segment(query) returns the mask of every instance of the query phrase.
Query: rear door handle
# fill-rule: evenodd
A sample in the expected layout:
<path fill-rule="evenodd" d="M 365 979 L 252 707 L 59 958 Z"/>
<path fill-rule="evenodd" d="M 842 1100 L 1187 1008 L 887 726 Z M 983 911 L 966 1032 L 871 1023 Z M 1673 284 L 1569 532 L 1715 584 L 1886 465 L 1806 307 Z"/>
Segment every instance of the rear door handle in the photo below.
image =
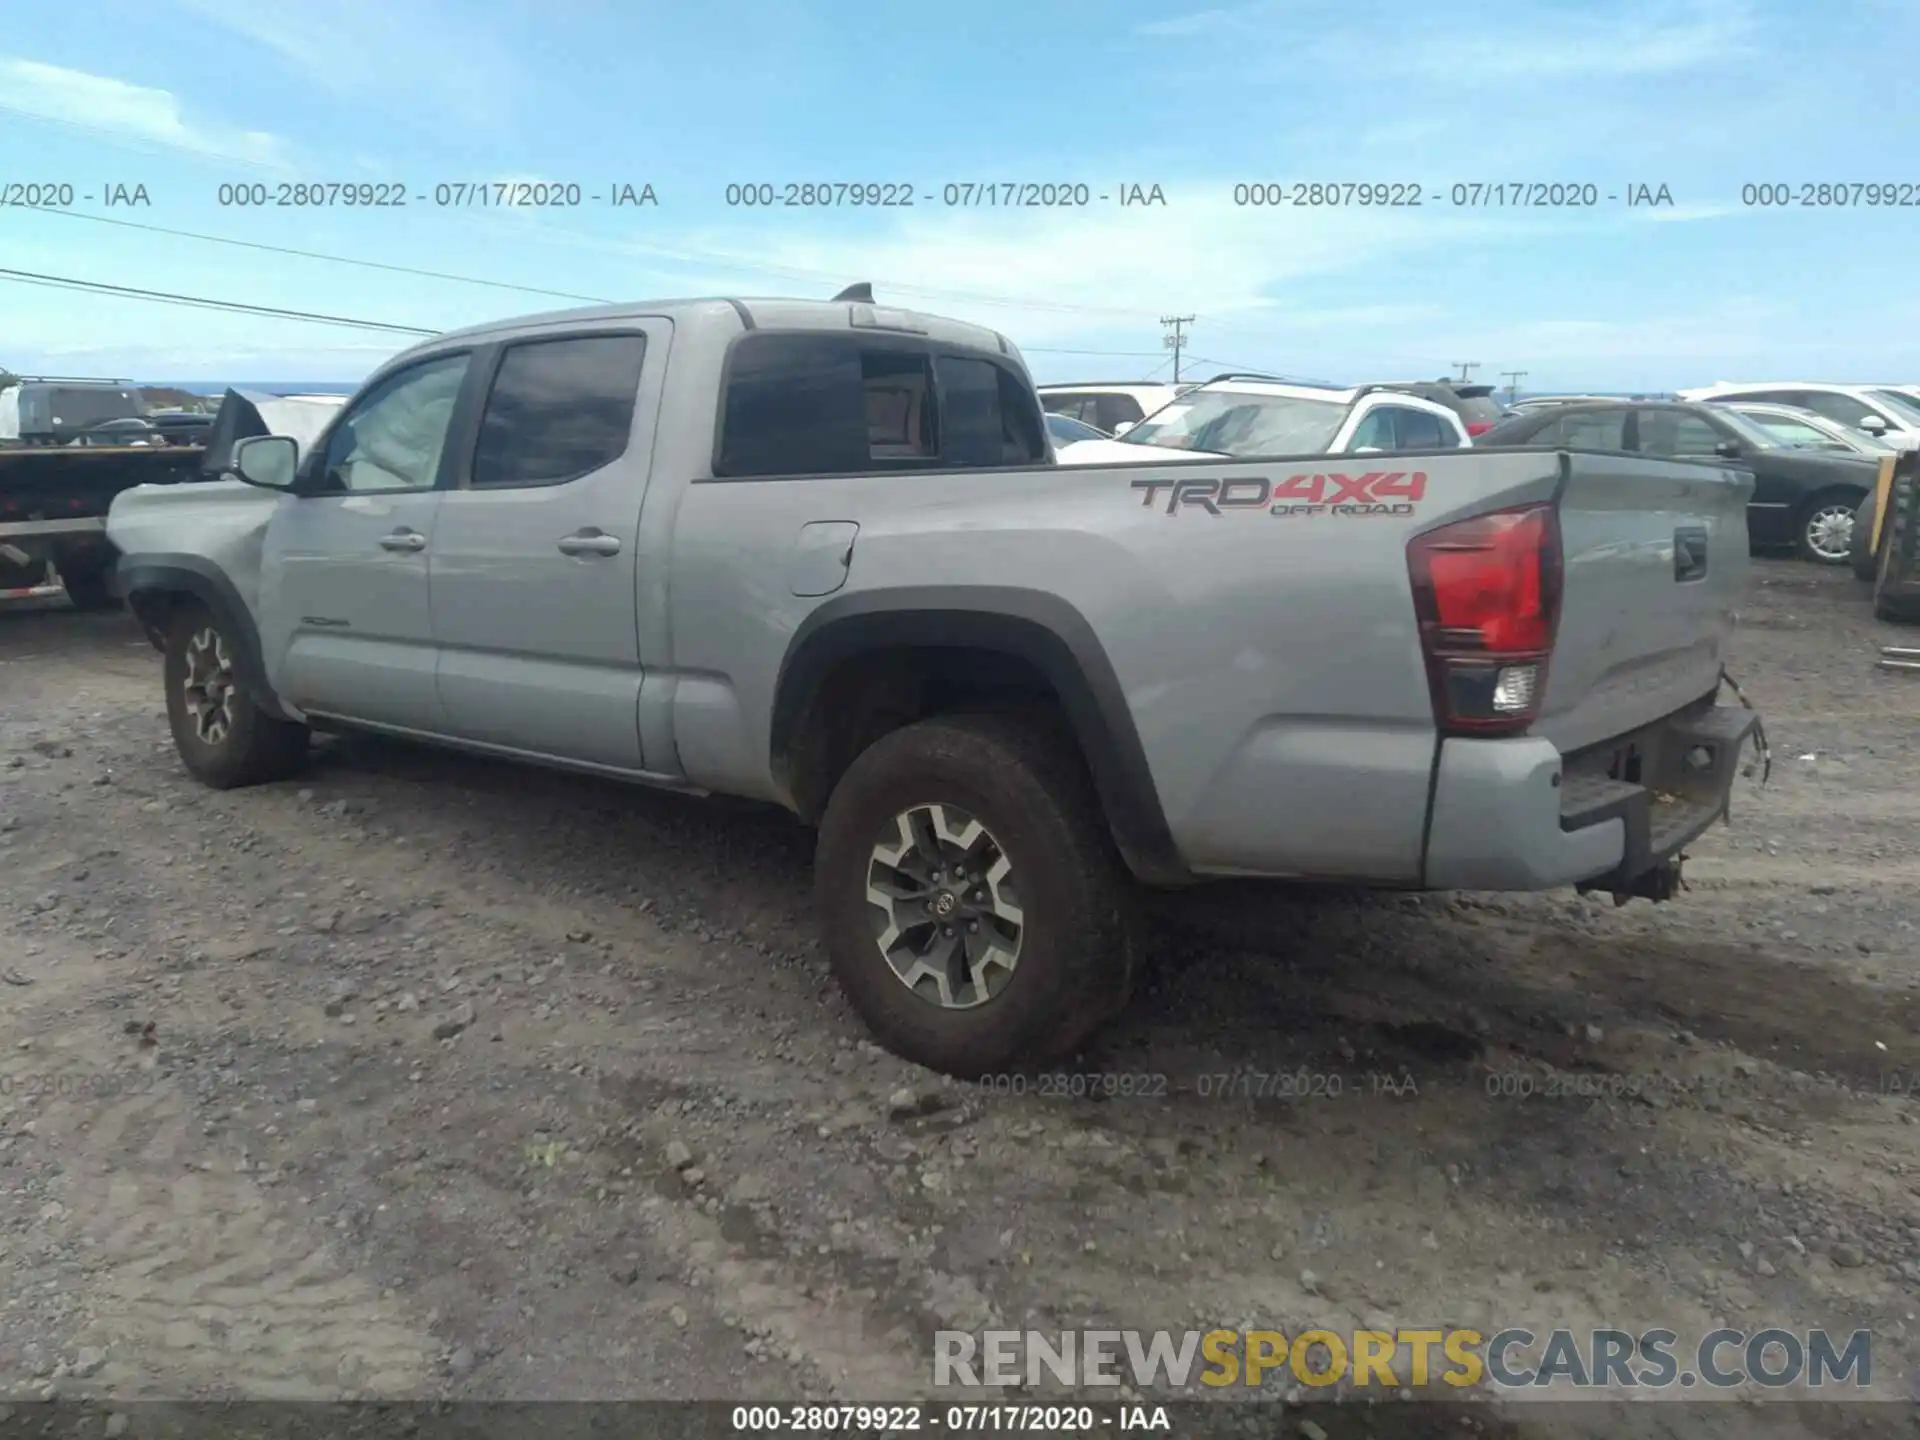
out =
<path fill-rule="evenodd" d="M 557 542 L 560 552 L 572 556 L 610 556 L 618 554 L 621 549 L 621 541 L 617 536 L 591 529 L 580 531 L 562 538 Z"/>
<path fill-rule="evenodd" d="M 382 537 L 379 542 L 383 548 L 393 551 L 416 552 L 425 548 L 427 541 L 425 535 L 413 530 L 402 528 Z"/>

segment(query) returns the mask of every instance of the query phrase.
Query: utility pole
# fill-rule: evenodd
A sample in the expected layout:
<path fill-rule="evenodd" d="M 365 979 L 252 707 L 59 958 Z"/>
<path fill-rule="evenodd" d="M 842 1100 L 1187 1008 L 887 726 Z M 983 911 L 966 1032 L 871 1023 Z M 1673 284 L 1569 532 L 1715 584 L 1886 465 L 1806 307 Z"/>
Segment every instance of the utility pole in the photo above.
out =
<path fill-rule="evenodd" d="M 1481 362 L 1452 362 L 1460 369 L 1459 381 L 1463 383 L 1469 381 L 1471 370 L 1479 368 Z"/>
<path fill-rule="evenodd" d="M 1160 322 L 1165 327 L 1170 327 L 1169 332 L 1163 338 L 1163 345 L 1173 351 L 1173 381 L 1177 384 L 1180 378 L 1180 357 L 1185 344 L 1184 326 L 1195 323 L 1195 316 L 1163 316 Z"/>
<path fill-rule="evenodd" d="M 1509 406 L 1517 400 L 1517 386 L 1519 379 L 1524 378 L 1529 372 L 1522 370 L 1499 372 L 1509 380 Z"/>

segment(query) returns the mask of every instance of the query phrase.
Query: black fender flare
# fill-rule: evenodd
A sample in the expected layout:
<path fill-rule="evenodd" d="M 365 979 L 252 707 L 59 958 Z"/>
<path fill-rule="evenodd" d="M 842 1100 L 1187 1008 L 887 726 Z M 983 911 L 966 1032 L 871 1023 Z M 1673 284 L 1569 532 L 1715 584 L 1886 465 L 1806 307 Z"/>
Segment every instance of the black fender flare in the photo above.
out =
<path fill-rule="evenodd" d="M 116 572 L 125 601 L 158 649 L 165 645 L 165 629 L 159 597 L 185 594 L 205 606 L 215 618 L 232 647 L 236 677 L 260 711 L 277 720 L 294 720 L 280 705 L 267 679 L 255 620 L 228 576 L 213 563 L 197 555 L 167 553 L 120 557 Z"/>
<path fill-rule="evenodd" d="M 831 599 L 811 612 L 795 630 L 777 676 L 769 743 L 774 774 L 783 775 L 798 726 L 816 692 L 834 667 L 867 651 L 905 647 L 960 647 L 1001 653 L 1034 666 L 1060 698 L 1068 721 L 1086 759 L 1115 842 L 1135 876 L 1150 883 L 1176 885 L 1194 879 L 1175 844 L 1126 697 L 1107 654 L 1086 618 L 1066 601 L 1048 593 L 1012 587 L 925 586 L 870 590 Z"/>

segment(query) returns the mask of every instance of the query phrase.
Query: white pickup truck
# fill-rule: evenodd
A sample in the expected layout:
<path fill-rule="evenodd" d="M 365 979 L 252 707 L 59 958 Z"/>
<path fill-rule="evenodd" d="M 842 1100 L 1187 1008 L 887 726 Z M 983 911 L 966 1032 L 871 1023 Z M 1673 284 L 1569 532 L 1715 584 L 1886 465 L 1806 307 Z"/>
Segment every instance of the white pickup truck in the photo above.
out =
<path fill-rule="evenodd" d="M 912 1060 L 971 1077 L 1069 1052 L 1124 1003 L 1134 974 L 1133 887 L 1244 877 L 1346 881 L 1393 888 L 1536 889 L 1576 885 L 1662 900 L 1674 891 L 1684 846 L 1724 815 L 1751 714 L 1717 702 L 1734 609 L 1747 583 L 1746 474 L 1723 465 L 1538 449 L 1178 460 L 1141 446 L 1133 466 L 1058 467 L 1019 351 L 996 332 L 876 305 L 858 292 L 831 301 L 670 301 L 544 315 L 438 336 L 386 364 L 303 455 L 289 437 L 242 439 L 232 463 L 248 484 L 139 488 L 117 497 L 108 523 L 129 603 L 162 651 L 171 730 L 186 767 L 222 788 L 290 776 L 315 730 L 364 729 L 645 784 L 763 799 L 818 825 L 817 906 L 835 973 L 875 1033 Z"/>

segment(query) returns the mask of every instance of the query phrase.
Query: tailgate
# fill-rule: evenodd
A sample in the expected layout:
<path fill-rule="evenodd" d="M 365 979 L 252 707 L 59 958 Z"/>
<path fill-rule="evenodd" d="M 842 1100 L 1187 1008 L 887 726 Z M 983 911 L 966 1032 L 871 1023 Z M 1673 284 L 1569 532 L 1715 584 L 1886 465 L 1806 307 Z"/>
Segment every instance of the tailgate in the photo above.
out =
<path fill-rule="evenodd" d="M 1564 453 L 1560 521 L 1565 564 L 1562 610 L 1537 732 L 1565 753 L 1620 736 L 1714 692 L 1750 570 L 1746 509 L 1753 487 L 1752 474 L 1729 466 L 1595 453 Z"/>

